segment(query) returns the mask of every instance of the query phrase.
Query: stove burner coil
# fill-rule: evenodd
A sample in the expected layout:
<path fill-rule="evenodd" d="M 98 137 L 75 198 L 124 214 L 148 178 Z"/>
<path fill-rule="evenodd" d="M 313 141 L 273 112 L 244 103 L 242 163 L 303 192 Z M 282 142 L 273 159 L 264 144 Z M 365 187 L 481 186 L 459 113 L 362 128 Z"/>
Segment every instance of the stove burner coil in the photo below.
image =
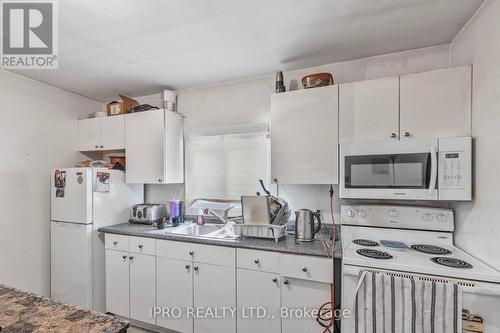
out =
<path fill-rule="evenodd" d="M 470 264 L 462 260 L 454 258 L 446 257 L 434 257 L 429 259 L 431 260 L 431 261 L 437 264 L 448 267 L 455 268 L 461 268 L 470 269 L 474 267 Z"/>
<path fill-rule="evenodd" d="M 357 244 L 357 245 L 373 247 L 371 246 L 377 246 L 380 244 L 376 242 L 371 240 L 363 239 L 357 239 L 352 241 L 354 242 L 353 243 Z"/>
<path fill-rule="evenodd" d="M 417 245 L 412 245 L 411 248 L 417 251 L 429 254 L 440 255 L 444 255 L 449 254 L 452 252 L 444 248 L 432 245 L 420 244 L 415 244 Z"/>
<path fill-rule="evenodd" d="M 386 252 L 376 250 L 372 249 L 358 249 L 356 252 L 361 255 L 367 257 L 375 259 L 391 259 L 394 257 L 393 256 Z"/>

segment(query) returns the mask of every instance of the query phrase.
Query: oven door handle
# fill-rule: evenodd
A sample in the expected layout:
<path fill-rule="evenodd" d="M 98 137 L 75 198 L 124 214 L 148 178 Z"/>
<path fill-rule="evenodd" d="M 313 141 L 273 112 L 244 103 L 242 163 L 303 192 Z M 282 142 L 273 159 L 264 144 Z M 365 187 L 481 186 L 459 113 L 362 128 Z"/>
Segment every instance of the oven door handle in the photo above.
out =
<path fill-rule="evenodd" d="M 462 287 L 462 293 L 471 293 L 483 295 L 494 296 L 500 296 L 500 288 L 493 288 L 481 286 L 475 287 L 470 287 L 464 286 L 466 287 Z"/>
<path fill-rule="evenodd" d="M 437 164 L 437 153 L 435 145 L 432 145 L 430 149 L 431 159 L 431 173 L 429 185 L 428 194 L 431 195 L 433 194 L 436 186 L 437 176 L 438 167 Z"/>

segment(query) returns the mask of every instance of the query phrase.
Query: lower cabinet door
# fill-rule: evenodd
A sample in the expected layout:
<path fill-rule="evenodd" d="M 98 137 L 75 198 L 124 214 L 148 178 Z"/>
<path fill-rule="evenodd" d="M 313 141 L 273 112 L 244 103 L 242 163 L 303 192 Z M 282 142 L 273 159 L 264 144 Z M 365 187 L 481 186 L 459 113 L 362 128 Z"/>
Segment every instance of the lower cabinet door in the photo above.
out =
<path fill-rule="evenodd" d="M 156 258 L 157 266 L 157 277 L 156 281 L 157 285 L 157 305 L 161 312 L 157 314 L 157 325 L 169 329 L 184 333 L 193 333 L 193 317 L 188 314 L 188 309 L 192 308 L 193 304 L 193 276 L 192 272 L 193 266 L 192 262 L 159 257 Z"/>
<path fill-rule="evenodd" d="M 137 254 L 131 253 L 129 257 L 130 265 L 130 318 L 152 324 L 156 323 L 155 317 L 151 315 L 156 302 L 155 301 L 156 294 L 155 289 L 155 257 L 150 255 Z"/>
<path fill-rule="evenodd" d="M 106 292 L 106 311 L 124 317 L 129 317 L 129 256 L 128 252 L 109 250 L 105 250 Z"/>
<path fill-rule="evenodd" d="M 319 310 L 322 305 L 330 301 L 330 284 L 327 283 L 282 277 L 282 332 L 291 333 L 302 333 L 323 332 L 324 328 L 317 322 L 315 317 L 310 315 L 309 310 Z"/>
<path fill-rule="evenodd" d="M 199 309 L 194 321 L 194 333 L 223 333 L 236 332 L 236 313 L 230 311 L 236 308 L 236 271 L 234 267 L 229 267 L 193 262 L 193 276 L 194 308 Z"/>
<path fill-rule="evenodd" d="M 281 280 L 278 274 L 242 269 L 237 269 L 237 309 L 238 313 L 237 328 L 237 333 L 253 333 L 257 332 L 274 333 L 281 333 L 280 304 L 281 306 L 280 290 Z"/>

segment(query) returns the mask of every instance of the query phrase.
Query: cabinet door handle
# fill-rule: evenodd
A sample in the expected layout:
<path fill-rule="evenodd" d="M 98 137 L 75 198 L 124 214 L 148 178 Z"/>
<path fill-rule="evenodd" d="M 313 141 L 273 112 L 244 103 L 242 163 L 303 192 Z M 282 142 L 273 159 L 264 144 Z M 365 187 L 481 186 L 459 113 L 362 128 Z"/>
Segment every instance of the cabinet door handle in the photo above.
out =
<path fill-rule="evenodd" d="M 255 259 L 254 262 L 255 264 L 259 264 L 260 260 L 259 259 Z"/>
<path fill-rule="evenodd" d="M 190 250 L 189 255 L 193 256 L 194 255 L 194 251 L 191 251 Z"/>
<path fill-rule="evenodd" d="M 127 259 L 127 255 L 123 255 L 122 257 L 123 259 Z"/>
<path fill-rule="evenodd" d="M 272 281 L 275 283 L 278 281 L 277 278 L 273 278 Z"/>
<path fill-rule="evenodd" d="M 129 259 L 132 260 L 134 259 L 134 256 L 129 256 Z"/>
<path fill-rule="evenodd" d="M 158 182 L 160 182 L 161 184 L 162 180 L 161 177 L 160 179 L 159 177 Z"/>
<path fill-rule="evenodd" d="M 105 147 L 102 145 L 100 145 L 101 150 L 103 148 Z"/>
<path fill-rule="evenodd" d="M 199 270 L 199 267 L 198 266 L 194 266 L 194 270 L 197 271 Z"/>
<path fill-rule="evenodd" d="M 95 145 L 95 148 L 98 149 L 99 147 L 99 145 Z"/>
<path fill-rule="evenodd" d="M 405 132 L 404 136 L 405 134 L 405 137 L 410 137 L 410 132 Z"/>
<path fill-rule="evenodd" d="M 143 247 L 143 245 L 141 244 L 137 246 L 140 248 L 138 249 L 142 249 Z"/>
<path fill-rule="evenodd" d="M 288 285 L 289 283 L 289 281 L 285 279 L 283 282 L 284 285 Z"/>
<path fill-rule="evenodd" d="M 190 269 L 190 265 L 189 264 L 184 267 L 189 270 Z"/>
<path fill-rule="evenodd" d="M 119 243 L 117 241 L 113 241 L 113 245 L 117 246 L 116 245 Z"/>
<path fill-rule="evenodd" d="M 306 267 L 302 268 L 303 273 L 304 272 L 307 272 L 308 271 L 307 267 Z"/>
<path fill-rule="evenodd" d="M 391 133 L 390 136 L 392 138 L 396 138 L 397 137 L 396 133 Z"/>

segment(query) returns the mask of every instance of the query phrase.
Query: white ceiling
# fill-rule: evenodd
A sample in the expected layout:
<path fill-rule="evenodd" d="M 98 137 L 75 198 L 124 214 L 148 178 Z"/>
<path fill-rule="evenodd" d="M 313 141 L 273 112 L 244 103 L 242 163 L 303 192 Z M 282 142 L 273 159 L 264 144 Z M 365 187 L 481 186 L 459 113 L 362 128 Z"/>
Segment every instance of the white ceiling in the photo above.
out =
<path fill-rule="evenodd" d="M 107 101 L 116 98 L 118 93 L 134 96 L 157 92 L 164 87 L 179 89 L 270 74 L 278 70 L 289 70 L 440 44 L 450 42 L 484 0 L 104 0 L 59 0 L 59 70 L 18 71 L 22 74 L 101 101 Z"/>

